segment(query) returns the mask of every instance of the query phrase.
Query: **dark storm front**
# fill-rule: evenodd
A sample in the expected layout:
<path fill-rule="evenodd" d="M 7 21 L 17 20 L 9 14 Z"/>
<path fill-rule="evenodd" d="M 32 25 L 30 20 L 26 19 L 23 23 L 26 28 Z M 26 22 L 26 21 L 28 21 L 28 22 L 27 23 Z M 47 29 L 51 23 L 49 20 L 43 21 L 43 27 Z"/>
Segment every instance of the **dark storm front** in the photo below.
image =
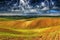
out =
<path fill-rule="evenodd" d="M 11 15 L 24 15 L 26 16 L 29 15 L 27 16 L 32 15 L 52 15 L 56 14 L 57 15 L 58 14 L 59 16 L 60 12 L 60 0 L 0 0 L 0 12 L 6 12 L 5 13 L 5 15 L 8 15 L 8 14 Z M 4 15 L 3 13 L 0 14 L 1 16 L 3 14 Z M 7 11 L 9 13 L 6 14 Z M 10 14 L 10 12 L 11 12 L 11 13 Z"/>
<path fill-rule="evenodd" d="M 19 2 L 19 0 L 0 0 L 0 11 L 8 11 L 12 9 L 12 6 L 14 8 L 18 8 Z"/>

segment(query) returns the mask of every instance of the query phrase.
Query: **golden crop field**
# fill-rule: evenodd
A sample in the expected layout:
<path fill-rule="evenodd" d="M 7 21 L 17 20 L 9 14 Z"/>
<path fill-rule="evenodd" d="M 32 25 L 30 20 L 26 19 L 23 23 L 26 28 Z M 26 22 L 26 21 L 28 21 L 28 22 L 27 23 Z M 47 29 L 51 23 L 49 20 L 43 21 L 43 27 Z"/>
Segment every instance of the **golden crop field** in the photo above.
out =
<path fill-rule="evenodd" d="M 5 18 L 0 18 L 0 40 L 60 40 L 60 18 L 54 17 L 55 18 L 49 17 L 40 17 L 36 18 L 24 19 L 10 20 L 9 20 Z"/>

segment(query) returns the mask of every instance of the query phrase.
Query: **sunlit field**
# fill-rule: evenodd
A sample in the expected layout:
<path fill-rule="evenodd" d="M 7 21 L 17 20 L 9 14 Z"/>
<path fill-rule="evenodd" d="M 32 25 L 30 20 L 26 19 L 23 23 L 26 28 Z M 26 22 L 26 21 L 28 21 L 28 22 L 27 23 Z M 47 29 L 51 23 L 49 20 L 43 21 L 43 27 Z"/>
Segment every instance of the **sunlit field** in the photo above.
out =
<path fill-rule="evenodd" d="M 28 18 L 17 18 L 15 17 L 16 18 L 11 18 L 7 17 L 9 18 L 5 17 L 7 18 L 3 17 L 0 17 L 0 40 L 60 40 L 60 17 L 42 17 Z"/>

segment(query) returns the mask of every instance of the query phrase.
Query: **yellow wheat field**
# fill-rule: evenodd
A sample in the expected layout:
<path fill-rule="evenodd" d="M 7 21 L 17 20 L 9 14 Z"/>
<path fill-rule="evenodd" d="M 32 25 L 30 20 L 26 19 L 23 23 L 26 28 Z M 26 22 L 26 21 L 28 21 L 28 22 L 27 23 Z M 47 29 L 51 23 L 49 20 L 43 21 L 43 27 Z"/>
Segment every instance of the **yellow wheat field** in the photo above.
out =
<path fill-rule="evenodd" d="M 0 40 L 60 40 L 60 18 L 56 18 L 55 16 L 55 18 L 47 17 L 43 17 L 39 18 L 35 18 L 31 19 L 33 18 L 29 19 L 25 19 L 15 20 L 6 20 L 8 21 L 4 20 L 2 21 L 1 19 L 0 21 Z"/>

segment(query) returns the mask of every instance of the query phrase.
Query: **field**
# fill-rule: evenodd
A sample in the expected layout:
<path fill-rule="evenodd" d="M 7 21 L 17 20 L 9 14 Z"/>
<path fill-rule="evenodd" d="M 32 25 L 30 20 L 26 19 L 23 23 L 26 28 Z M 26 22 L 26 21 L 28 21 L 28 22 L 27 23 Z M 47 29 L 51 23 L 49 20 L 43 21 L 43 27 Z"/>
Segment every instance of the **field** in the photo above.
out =
<path fill-rule="evenodd" d="M 0 40 L 60 40 L 60 18 L 58 17 L 59 18 L 55 17 L 42 17 L 28 18 L 19 18 L 17 19 L 13 18 L 9 18 L 5 17 L 7 18 L 1 17 L 0 20 Z"/>

